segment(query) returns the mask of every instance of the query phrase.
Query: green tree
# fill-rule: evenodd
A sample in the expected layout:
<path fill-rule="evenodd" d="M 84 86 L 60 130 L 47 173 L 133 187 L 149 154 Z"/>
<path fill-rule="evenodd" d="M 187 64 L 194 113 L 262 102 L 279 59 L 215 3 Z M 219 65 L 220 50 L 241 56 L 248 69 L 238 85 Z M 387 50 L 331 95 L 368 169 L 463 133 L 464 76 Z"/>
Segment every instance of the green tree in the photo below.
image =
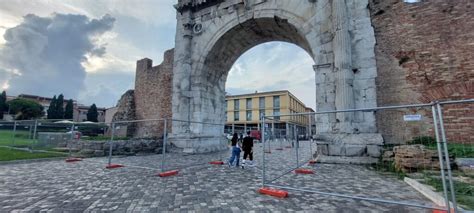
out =
<path fill-rule="evenodd" d="M 67 103 L 65 109 L 64 118 L 67 119 L 73 119 L 73 101 L 71 98 Z"/>
<path fill-rule="evenodd" d="M 57 101 L 56 94 L 51 101 L 49 107 L 47 111 L 47 119 L 55 119 L 57 117 L 57 113 L 56 106 Z"/>
<path fill-rule="evenodd" d="M 44 114 L 43 110 L 43 106 L 34 101 L 29 100 L 20 98 L 17 98 L 7 102 L 9 104 L 11 113 L 15 114 L 15 119 L 18 120 L 26 120 L 30 119 L 39 118 L 43 116 Z"/>
<path fill-rule="evenodd" d="M 5 112 L 8 110 L 8 106 L 6 102 L 6 93 L 7 92 L 3 91 L 0 96 L 0 119 L 3 119 L 4 113 Z"/>
<path fill-rule="evenodd" d="M 56 104 L 56 115 L 57 115 L 55 119 L 63 119 L 65 115 L 64 106 L 64 98 L 63 94 L 60 94 L 57 99 Z"/>
<path fill-rule="evenodd" d="M 95 104 L 92 104 L 87 113 L 87 121 L 96 122 L 98 122 L 98 113 L 97 108 Z"/>

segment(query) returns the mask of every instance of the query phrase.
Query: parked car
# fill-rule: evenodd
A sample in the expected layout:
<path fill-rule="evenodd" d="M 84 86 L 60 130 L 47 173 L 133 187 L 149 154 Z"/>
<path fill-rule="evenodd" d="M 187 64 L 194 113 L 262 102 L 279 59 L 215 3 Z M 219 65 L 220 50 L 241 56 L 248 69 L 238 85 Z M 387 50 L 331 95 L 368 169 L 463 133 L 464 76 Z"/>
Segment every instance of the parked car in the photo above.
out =
<path fill-rule="evenodd" d="M 261 132 L 258 130 L 251 130 L 250 132 L 250 136 L 254 138 L 255 139 L 260 141 L 261 139 Z"/>

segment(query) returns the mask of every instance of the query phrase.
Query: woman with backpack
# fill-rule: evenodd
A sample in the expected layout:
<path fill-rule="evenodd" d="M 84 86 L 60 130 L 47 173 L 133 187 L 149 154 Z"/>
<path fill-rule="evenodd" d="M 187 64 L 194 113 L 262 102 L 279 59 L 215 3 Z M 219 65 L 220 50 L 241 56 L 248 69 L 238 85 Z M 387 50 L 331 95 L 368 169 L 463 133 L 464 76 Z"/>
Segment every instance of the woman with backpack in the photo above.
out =
<path fill-rule="evenodd" d="M 229 167 L 231 167 L 233 164 L 235 159 L 236 161 L 236 167 L 240 166 L 239 165 L 240 155 L 241 150 L 238 141 L 238 137 L 237 133 L 234 133 L 232 138 L 231 140 L 231 144 L 232 148 L 231 149 L 231 156 L 228 162 Z"/>

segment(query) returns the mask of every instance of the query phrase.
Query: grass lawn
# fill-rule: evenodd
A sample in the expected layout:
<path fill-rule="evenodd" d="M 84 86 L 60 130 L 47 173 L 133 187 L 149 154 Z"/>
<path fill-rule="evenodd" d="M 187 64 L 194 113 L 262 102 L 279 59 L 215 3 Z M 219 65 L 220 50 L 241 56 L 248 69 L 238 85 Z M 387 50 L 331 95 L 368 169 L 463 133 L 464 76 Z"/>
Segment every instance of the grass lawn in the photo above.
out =
<path fill-rule="evenodd" d="M 0 147 L 0 161 L 22 160 L 27 159 L 51 158 L 54 157 L 66 157 L 67 155 L 68 154 L 53 153 L 49 153 L 35 152 L 31 153 L 27 151 L 13 150 L 12 150 L 8 148 L 4 148 Z"/>
<path fill-rule="evenodd" d="M 447 146 L 450 156 L 453 156 L 457 158 L 474 158 L 474 144 L 459 143 L 451 142 L 447 141 Z M 426 148 L 434 150 L 437 150 L 437 143 L 435 139 L 435 138 L 428 136 L 422 136 L 420 137 L 415 137 L 411 140 L 406 142 L 408 143 L 406 144 L 420 144 L 425 145 Z"/>
<path fill-rule="evenodd" d="M 458 158 L 474 158 L 474 145 L 469 144 L 465 144 L 449 143 L 448 141 L 448 151 L 450 155 L 453 155 Z M 435 144 L 430 144 L 425 146 L 429 149 L 437 150 L 437 145 Z"/>
<path fill-rule="evenodd" d="M 33 142 L 33 140 L 32 139 L 28 139 L 29 134 L 28 131 L 16 131 L 15 136 L 15 146 L 25 147 L 32 144 Z M 0 130 L 0 145 L 5 146 L 11 146 L 12 144 L 13 131 L 11 130 Z"/>
<path fill-rule="evenodd" d="M 456 199 L 459 205 L 466 209 L 467 210 L 474 210 L 474 184 L 458 181 L 454 180 L 453 183 L 455 189 Z M 427 184 L 432 186 L 439 192 L 443 192 L 443 190 L 442 181 L 438 178 L 434 178 L 431 176 L 425 176 L 424 181 Z"/>

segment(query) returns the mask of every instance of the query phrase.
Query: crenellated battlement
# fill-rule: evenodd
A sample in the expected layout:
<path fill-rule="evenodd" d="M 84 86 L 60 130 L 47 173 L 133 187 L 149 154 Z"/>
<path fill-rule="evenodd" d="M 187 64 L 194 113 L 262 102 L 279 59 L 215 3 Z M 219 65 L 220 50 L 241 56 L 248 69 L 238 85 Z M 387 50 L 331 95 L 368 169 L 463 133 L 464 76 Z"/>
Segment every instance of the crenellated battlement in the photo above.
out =
<path fill-rule="evenodd" d="M 135 90 L 134 89 L 135 116 L 137 120 L 148 119 L 154 119 L 171 118 L 171 104 L 172 92 L 173 70 L 174 49 L 170 49 L 164 53 L 163 62 L 157 66 L 153 66 L 153 61 L 148 58 L 139 59 L 136 63 Z M 134 134 L 137 137 L 160 137 L 162 134 L 163 124 L 151 123 L 145 123 L 139 123 Z"/>

